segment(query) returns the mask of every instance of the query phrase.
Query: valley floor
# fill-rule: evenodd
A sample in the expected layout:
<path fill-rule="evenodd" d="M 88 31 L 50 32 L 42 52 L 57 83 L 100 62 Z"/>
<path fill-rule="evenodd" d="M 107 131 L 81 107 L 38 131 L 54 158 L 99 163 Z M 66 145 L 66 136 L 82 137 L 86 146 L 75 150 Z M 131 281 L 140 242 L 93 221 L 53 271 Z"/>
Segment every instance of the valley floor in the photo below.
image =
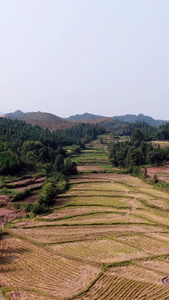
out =
<path fill-rule="evenodd" d="M 27 219 L 19 220 L 10 227 L 4 229 L 8 234 L 2 237 L 0 249 L 0 284 L 5 299 L 28 300 L 81 299 L 132 300 L 140 299 L 165 300 L 169 299 L 169 288 L 167 278 L 169 274 L 169 193 L 159 190 L 137 178 L 126 175 L 100 172 L 111 169 L 106 159 L 106 146 L 96 145 L 90 148 L 78 158 L 79 169 L 87 172 L 70 178 L 71 189 L 65 194 L 60 196 L 52 213 L 44 216 L 40 216 L 34 219 Z"/>

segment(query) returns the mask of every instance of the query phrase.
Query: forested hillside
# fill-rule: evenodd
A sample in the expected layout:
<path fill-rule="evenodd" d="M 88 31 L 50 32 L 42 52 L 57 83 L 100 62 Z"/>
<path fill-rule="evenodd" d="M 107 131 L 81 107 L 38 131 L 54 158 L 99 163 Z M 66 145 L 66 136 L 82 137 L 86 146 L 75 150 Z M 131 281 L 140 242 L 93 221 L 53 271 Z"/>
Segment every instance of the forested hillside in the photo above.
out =
<path fill-rule="evenodd" d="M 39 126 L 43 129 L 48 129 L 51 131 L 53 131 L 63 129 L 70 128 L 76 125 L 75 123 L 72 123 L 67 120 L 50 113 L 40 112 L 34 112 L 24 113 L 20 111 L 16 111 L 16 112 L 4 115 L 8 118 L 9 118 L 13 120 L 17 119 L 18 120 L 23 121 L 34 126 Z"/>
<path fill-rule="evenodd" d="M 139 122 L 132 124 L 126 123 L 122 123 L 117 120 L 108 120 L 103 122 L 99 125 L 81 123 L 68 129 L 63 130 L 59 130 L 52 132 L 47 129 L 44 130 L 38 126 L 34 126 L 18 120 L 12 120 L 5 118 L 0 118 L 0 174 L 4 175 L 17 173 L 22 171 L 39 169 L 43 166 L 47 170 L 52 169 L 55 163 L 57 156 L 61 155 L 66 158 L 69 155 L 60 147 L 75 145 L 83 148 L 87 142 L 88 143 L 96 138 L 97 136 L 106 132 L 106 126 L 115 138 L 119 136 L 126 136 L 131 137 L 130 141 L 115 143 L 109 146 L 110 155 L 111 161 L 113 165 L 126 167 L 133 166 L 138 166 L 146 164 L 153 164 L 157 165 L 161 164 L 164 160 L 168 160 L 169 154 L 168 148 L 165 149 L 155 148 L 148 142 L 154 140 L 169 140 L 169 123 L 162 125 L 157 128 L 150 126 L 143 122 Z"/>
<path fill-rule="evenodd" d="M 71 145 L 78 145 L 83 148 L 86 143 L 96 138 L 97 135 L 105 131 L 103 127 L 96 125 L 84 124 L 80 124 L 69 129 L 60 131 L 50 132 L 48 129 L 44 130 L 37 126 L 30 125 L 18 120 L 12 120 L 4 118 L 0 118 L 0 174 L 4 175 L 17 173 L 21 171 L 32 170 L 36 170 L 42 167 L 42 166 L 47 169 L 52 169 L 54 165 L 58 155 L 67 156 L 61 147 Z"/>

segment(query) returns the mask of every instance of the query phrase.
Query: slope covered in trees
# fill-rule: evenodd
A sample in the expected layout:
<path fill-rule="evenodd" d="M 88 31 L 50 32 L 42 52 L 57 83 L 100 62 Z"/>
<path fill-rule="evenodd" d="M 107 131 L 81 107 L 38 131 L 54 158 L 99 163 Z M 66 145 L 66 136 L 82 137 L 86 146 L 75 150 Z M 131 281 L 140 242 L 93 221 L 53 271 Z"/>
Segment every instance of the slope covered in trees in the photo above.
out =
<path fill-rule="evenodd" d="M 127 141 L 123 142 L 113 143 L 109 145 L 109 155 L 111 163 L 115 166 L 126 167 L 132 167 L 139 166 L 147 164 L 159 166 L 164 161 L 169 159 L 169 148 L 162 149 L 159 147 L 155 147 L 150 143 L 145 142 L 145 138 L 143 133 L 137 128 L 136 128 L 131 136 L 130 141 Z"/>
<path fill-rule="evenodd" d="M 48 129 L 44 130 L 37 126 L 30 125 L 18 120 L 12 120 L 4 118 L 0 118 L 0 174 L 4 175 L 17 173 L 23 170 L 35 170 L 39 167 L 43 165 L 47 169 L 53 168 L 57 155 L 61 155 L 64 159 L 67 156 L 61 147 L 71 145 L 78 145 L 84 147 L 85 143 L 86 143 L 96 138 L 97 135 L 105 131 L 104 128 L 97 125 L 85 124 L 80 124 L 72 128 L 66 130 L 51 132 Z"/>

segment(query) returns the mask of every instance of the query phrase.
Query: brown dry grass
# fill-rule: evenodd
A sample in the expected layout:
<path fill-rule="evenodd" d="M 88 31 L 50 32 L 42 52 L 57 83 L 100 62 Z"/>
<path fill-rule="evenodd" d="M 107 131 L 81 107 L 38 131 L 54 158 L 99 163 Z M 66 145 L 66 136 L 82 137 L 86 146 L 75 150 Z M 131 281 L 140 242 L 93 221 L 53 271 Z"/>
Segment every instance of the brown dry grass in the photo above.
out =
<path fill-rule="evenodd" d="M 109 273 L 104 274 L 88 292 L 77 299 L 86 300 L 112 300 L 139 300 L 164 300 L 169 299 L 169 292 L 168 287 L 156 284 L 144 282 L 137 281 L 137 277 L 133 280 L 119 277 L 113 275 Z"/>
<path fill-rule="evenodd" d="M 11 287 L 9 288 L 25 289 L 30 292 L 33 290 L 39 295 L 39 300 L 41 294 L 50 299 L 64 299 L 77 293 L 93 280 L 99 274 L 99 269 L 88 264 L 87 264 L 59 256 L 55 252 L 30 243 L 26 241 L 14 237 L 4 239 L 3 241 L 6 247 L 2 257 L 1 255 L 1 261 L 6 262 L 0 266 L 0 283 L 6 288 Z"/>
<path fill-rule="evenodd" d="M 90 207 L 84 206 L 85 207 L 81 206 L 82 207 L 70 207 L 62 208 L 48 215 L 41 217 L 45 220 L 46 219 L 53 220 L 51 219 L 62 218 L 72 216 L 83 215 L 87 214 L 103 212 L 107 211 L 112 212 L 116 212 L 119 210 L 109 207 L 105 207 L 107 208 L 102 207 L 98 207 L 92 206 L 94 207 L 88 206 Z M 125 210 L 124 211 L 125 213 Z M 123 214 L 123 211 L 122 212 Z"/>
<path fill-rule="evenodd" d="M 168 253 L 169 249 L 169 243 L 168 243 L 164 241 L 151 238 L 145 235 L 135 235 L 131 236 L 122 236 L 117 238 L 117 240 L 137 248 L 147 253 L 147 254 L 158 255 L 156 254 Z"/>
<path fill-rule="evenodd" d="M 103 225 L 99 226 L 95 225 L 95 226 L 90 225 L 86 226 L 59 226 L 32 228 L 24 229 L 20 228 L 14 229 L 8 229 L 13 233 L 21 236 L 31 240 L 37 242 L 45 244 L 52 243 L 58 243 L 62 242 L 84 240 L 97 238 L 117 235 L 121 235 L 125 233 L 129 234 L 138 233 L 142 233 L 161 232 L 161 228 L 156 226 L 134 225 L 130 225 L 125 224 L 121 225 Z"/>
<path fill-rule="evenodd" d="M 168 254 L 169 250 L 169 213 L 165 210 L 169 204 L 169 197 L 167 193 L 154 189 L 148 184 L 128 175 L 112 174 L 100 174 L 83 174 L 79 176 L 74 176 L 69 180 L 73 184 L 70 191 L 57 200 L 58 204 L 74 205 L 66 207 L 57 207 L 52 214 L 40 217 L 33 220 L 23 220 L 15 223 L 16 228 L 8 228 L 9 232 L 19 237 L 10 239 L 14 246 L 20 240 L 29 251 L 29 253 L 14 254 L 14 270 L 9 268 L 9 274 L 4 278 L 0 277 L 3 286 L 7 285 L 10 289 L 7 295 L 13 299 L 31 297 L 38 295 L 40 299 L 66 299 L 70 296 L 75 295 L 89 284 L 91 279 L 95 279 L 99 272 L 99 268 L 90 269 L 92 263 L 100 266 L 104 263 L 113 263 L 125 261 L 129 262 L 128 266 L 112 268 L 108 271 L 103 271 L 104 274 L 81 299 L 104 299 L 108 300 L 117 299 L 135 300 L 133 299 L 146 299 L 143 290 L 145 289 L 149 299 L 154 299 L 152 295 L 156 293 L 160 300 L 166 300 L 169 294 L 168 290 L 161 285 L 161 277 L 165 277 L 165 269 L 169 265 L 167 260 L 162 264 L 159 259 L 154 260 L 154 255 Z M 20 280 L 16 272 L 16 268 L 21 276 L 22 260 L 26 265 L 25 276 L 31 275 L 31 268 L 34 262 L 33 270 L 37 269 L 37 274 L 27 281 L 23 279 L 21 284 L 16 286 L 15 280 Z M 36 291 L 26 290 L 28 285 L 32 285 Z M 52 274 L 52 278 L 47 280 L 49 269 Z M 59 269 L 55 269 L 54 261 L 58 263 Z M 40 283 L 37 283 L 36 275 L 40 277 Z M 38 247 L 28 242 L 38 243 Z M 59 275 L 59 283 L 54 284 Z M 71 267 L 68 272 L 67 262 Z M 50 258 L 46 257 L 47 253 L 50 253 Z M 84 273 L 81 273 L 81 268 L 85 269 Z M 92 274 L 90 278 L 90 270 L 94 270 Z M 151 277 L 155 284 L 149 281 Z M 42 281 L 45 289 L 45 292 L 42 287 Z M 49 249 L 43 248 L 45 244 Z M 77 277 L 81 278 L 79 283 Z M 89 275 L 90 280 L 86 281 Z M 135 259 L 135 264 L 131 263 Z"/>
<path fill-rule="evenodd" d="M 121 243 L 115 240 L 109 240 L 104 239 L 100 240 L 92 241 L 78 242 L 70 243 L 66 243 L 59 245 L 51 245 L 50 248 L 54 249 L 57 253 L 61 253 L 65 255 L 70 255 L 71 257 L 78 258 L 84 261 L 89 262 L 106 263 L 110 263 L 139 258 L 147 257 L 147 254 L 145 252 L 135 248 L 135 247 Z"/>
<path fill-rule="evenodd" d="M 165 268 L 168 268 L 167 263 L 163 263 L 163 266 L 160 261 L 152 261 L 148 260 L 141 263 L 138 263 L 133 265 L 123 266 L 115 268 L 113 268 L 107 273 L 123 278 L 135 280 L 137 279 L 138 281 L 145 282 L 152 284 L 152 283 L 160 285 L 164 285 L 162 283 L 162 279 L 165 275 L 166 277 L 166 272 Z M 161 266 L 161 268 L 157 268 L 157 266 Z M 158 272 L 159 269 L 162 272 Z"/>

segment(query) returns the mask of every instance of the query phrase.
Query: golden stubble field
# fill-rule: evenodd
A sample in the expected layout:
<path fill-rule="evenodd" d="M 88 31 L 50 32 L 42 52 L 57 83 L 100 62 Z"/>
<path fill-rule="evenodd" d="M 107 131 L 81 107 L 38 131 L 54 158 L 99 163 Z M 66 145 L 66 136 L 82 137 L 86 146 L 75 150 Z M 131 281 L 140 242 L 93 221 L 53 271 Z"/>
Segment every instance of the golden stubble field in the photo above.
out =
<path fill-rule="evenodd" d="M 26 219 L 15 222 L 12 226 L 4 230 L 9 233 L 1 239 L 0 273 L 0 282 L 5 299 L 41 300 L 66 299 L 95 299 L 118 300 L 150 299 L 165 300 L 169 299 L 169 286 L 165 285 L 162 280 L 169 275 L 169 194 L 156 189 L 139 179 L 128 175 L 96 173 L 76 175 L 70 179 L 71 188 L 65 195 L 61 195 L 60 202 L 62 206 L 56 206 L 51 214 L 37 217 L 33 220 Z"/>

